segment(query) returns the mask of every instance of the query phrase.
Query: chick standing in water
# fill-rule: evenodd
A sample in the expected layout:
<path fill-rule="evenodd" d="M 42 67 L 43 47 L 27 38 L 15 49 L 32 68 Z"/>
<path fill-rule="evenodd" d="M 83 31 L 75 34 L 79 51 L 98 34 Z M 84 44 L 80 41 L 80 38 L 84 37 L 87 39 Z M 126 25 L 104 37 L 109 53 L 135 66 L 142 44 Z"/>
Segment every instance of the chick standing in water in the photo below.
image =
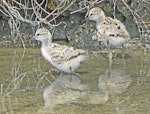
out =
<path fill-rule="evenodd" d="M 97 41 L 102 41 L 107 48 L 109 52 L 109 59 L 112 59 L 112 55 L 111 48 L 114 47 L 118 46 L 122 46 L 122 57 L 124 58 L 125 53 L 125 49 L 124 44 L 128 41 L 130 40 L 130 36 L 126 28 L 123 23 L 120 22 L 120 21 L 116 19 L 112 19 L 111 17 L 106 17 L 104 11 L 98 7 L 96 7 L 92 8 L 88 13 L 87 11 L 87 18 L 84 20 L 92 20 L 96 22 L 97 39 Z"/>
<path fill-rule="evenodd" d="M 59 70 L 67 73 L 73 73 L 75 69 L 76 70 L 80 65 L 81 61 L 83 61 L 85 59 L 86 55 L 85 50 L 79 49 L 74 49 L 73 47 L 69 47 L 67 46 L 54 43 L 52 43 L 52 36 L 49 30 L 45 28 L 41 28 L 37 30 L 34 37 L 30 40 L 36 40 L 41 41 L 42 44 L 41 49 L 42 54 L 45 59 L 47 60 L 55 67 Z"/>

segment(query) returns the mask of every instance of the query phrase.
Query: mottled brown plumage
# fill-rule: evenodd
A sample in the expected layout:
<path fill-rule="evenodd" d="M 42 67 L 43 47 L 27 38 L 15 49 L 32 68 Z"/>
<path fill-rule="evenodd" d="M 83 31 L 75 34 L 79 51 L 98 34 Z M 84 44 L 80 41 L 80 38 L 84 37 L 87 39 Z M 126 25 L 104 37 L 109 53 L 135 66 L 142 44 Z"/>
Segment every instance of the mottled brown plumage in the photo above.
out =
<path fill-rule="evenodd" d="M 41 28 L 37 30 L 34 37 L 30 40 L 37 40 L 42 42 L 41 50 L 43 57 L 47 60 L 55 67 L 59 70 L 67 73 L 71 73 L 75 70 L 80 66 L 80 62 L 84 60 L 86 56 L 85 50 L 79 49 L 75 49 L 72 47 L 67 46 L 54 43 L 52 43 L 52 36 L 50 32 L 50 31 L 45 28 Z"/>
<path fill-rule="evenodd" d="M 124 58 L 124 49 L 125 51 L 123 44 L 127 42 L 128 40 L 129 42 L 130 36 L 126 28 L 123 23 L 116 19 L 114 19 L 110 17 L 106 17 L 104 11 L 98 7 L 94 7 L 96 8 L 92 8 L 87 14 L 87 16 L 86 20 L 92 20 L 96 22 L 97 39 L 95 40 L 102 41 L 103 41 L 105 46 L 108 48 L 109 52 L 111 51 L 110 47 L 122 46 L 122 55 Z"/>

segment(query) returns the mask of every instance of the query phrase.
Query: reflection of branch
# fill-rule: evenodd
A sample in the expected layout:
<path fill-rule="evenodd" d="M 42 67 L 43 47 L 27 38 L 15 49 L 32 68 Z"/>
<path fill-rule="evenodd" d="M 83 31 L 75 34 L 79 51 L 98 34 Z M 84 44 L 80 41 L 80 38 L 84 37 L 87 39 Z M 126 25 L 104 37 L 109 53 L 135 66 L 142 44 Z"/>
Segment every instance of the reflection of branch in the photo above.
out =
<path fill-rule="evenodd" d="M 14 54 L 11 61 L 12 61 L 12 65 L 11 63 L 9 63 L 10 67 L 11 65 L 10 76 L 7 77 L 6 80 L 0 83 L 0 96 L 1 98 L 5 98 L 8 95 L 14 92 L 19 91 L 27 90 L 31 90 L 36 89 L 34 90 L 39 90 L 44 88 L 46 84 L 50 84 L 51 82 L 57 78 L 56 73 L 54 77 L 54 75 L 52 75 L 52 70 L 48 71 L 42 71 L 43 65 L 40 60 L 37 56 L 35 52 L 35 54 L 32 58 L 30 62 L 26 59 L 27 60 L 24 60 L 29 53 L 27 54 L 25 49 L 21 50 L 19 49 L 15 49 L 14 52 Z M 32 70 L 31 66 L 30 68 L 24 67 L 30 65 L 31 65 L 31 62 L 33 66 L 35 66 Z M 0 98 L 0 102 L 1 104 L 1 100 Z M 27 64 L 22 64 L 25 63 Z M 26 62 L 27 61 L 29 62 Z"/>
<path fill-rule="evenodd" d="M 25 55 L 25 51 L 27 50 L 24 49 L 21 57 L 19 61 L 18 60 L 16 53 L 16 52 L 15 50 L 13 61 L 13 66 L 11 70 L 11 76 L 14 77 L 10 80 L 9 80 L 10 82 L 7 86 L 7 87 L 4 92 L 3 95 L 11 93 L 16 90 L 20 87 L 21 83 L 26 76 L 27 73 L 26 72 L 22 72 L 22 66 L 21 66 Z"/>

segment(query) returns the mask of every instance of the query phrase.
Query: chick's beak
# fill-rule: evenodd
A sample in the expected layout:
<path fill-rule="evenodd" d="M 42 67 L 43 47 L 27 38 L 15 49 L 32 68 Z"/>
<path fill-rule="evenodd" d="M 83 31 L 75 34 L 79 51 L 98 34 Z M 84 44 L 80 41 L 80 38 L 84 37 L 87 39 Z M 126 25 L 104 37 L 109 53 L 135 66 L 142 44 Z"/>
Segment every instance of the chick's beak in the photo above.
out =
<path fill-rule="evenodd" d="M 84 23 L 89 20 L 89 15 L 88 17 L 89 13 L 88 11 L 85 15 L 85 19 L 81 21 L 83 22 L 81 23 Z"/>
<path fill-rule="evenodd" d="M 33 36 L 30 40 L 29 38 L 29 41 L 37 40 L 35 38 L 37 37 Z"/>
<path fill-rule="evenodd" d="M 34 39 L 37 37 L 34 36 L 27 41 L 31 42 L 33 41 L 37 39 Z"/>
<path fill-rule="evenodd" d="M 82 23 L 84 23 L 90 19 L 88 17 L 83 20 L 82 19 Z"/>

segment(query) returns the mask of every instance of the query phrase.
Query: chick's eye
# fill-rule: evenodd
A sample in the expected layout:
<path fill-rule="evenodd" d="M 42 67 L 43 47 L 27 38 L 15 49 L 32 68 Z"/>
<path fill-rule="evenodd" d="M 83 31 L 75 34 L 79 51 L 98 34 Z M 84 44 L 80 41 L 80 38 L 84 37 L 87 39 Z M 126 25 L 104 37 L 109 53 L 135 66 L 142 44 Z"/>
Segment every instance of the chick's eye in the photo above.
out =
<path fill-rule="evenodd" d="M 40 34 L 37 34 L 38 37 Z"/>

